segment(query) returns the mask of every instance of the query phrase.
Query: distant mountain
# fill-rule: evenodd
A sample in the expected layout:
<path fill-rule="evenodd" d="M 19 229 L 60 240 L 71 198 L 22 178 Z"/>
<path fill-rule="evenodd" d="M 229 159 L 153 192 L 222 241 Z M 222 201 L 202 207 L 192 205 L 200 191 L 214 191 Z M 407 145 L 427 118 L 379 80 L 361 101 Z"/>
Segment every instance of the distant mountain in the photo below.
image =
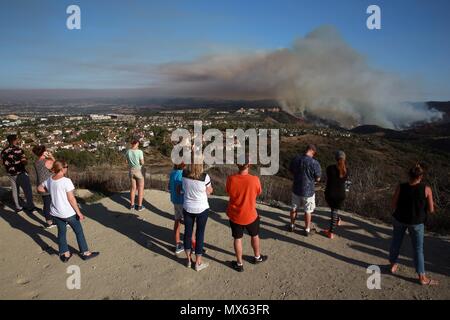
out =
<path fill-rule="evenodd" d="M 413 138 L 411 135 L 402 131 L 398 131 L 396 130 L 383 128 L 379 126 L 375 125 L 362 125 L 349 130 L 353 133 L 360 134 L 373 135 L 387 138 L 396 139 L 409 139 Z"/>

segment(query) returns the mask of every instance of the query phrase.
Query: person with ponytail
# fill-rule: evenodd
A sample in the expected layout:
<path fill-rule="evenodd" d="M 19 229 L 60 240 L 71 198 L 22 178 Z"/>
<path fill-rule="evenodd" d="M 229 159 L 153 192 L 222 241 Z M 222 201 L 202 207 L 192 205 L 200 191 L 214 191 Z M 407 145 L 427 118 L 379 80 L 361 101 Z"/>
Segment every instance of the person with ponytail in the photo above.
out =
<path fill-rule="evenodd" d="M 58 240 L 60 260 L 66 263 L 72 256 L 69 250 L 66 237 L 67 225 L 68 223 L 75 233 L 79 248 L 81 259 L 86 260 L 99 256 L 99 252 L 90 252 L 86 242 L 82 226 L 80 222 L 84 217 L 79 208 L 74 193 L 75 188 L 71 180 L 65 176 L 69 167 L 65 161 L 54 161 L 52 168 L 53 175 L 43 182 L 38 188 L 38 192 L 43 193 L 49 193 L 51 198 L 50 214 L 52 215 L 54 222 L 57 226 L 58 230 Z"/>
<path fill-rule="evenodd" d="M 330 228 L 324 232 L 328 238 L 333 239 L 336 228 L 342 222 L 337 212 L 341 209 L 346 196 L 345 184 L 348 178 L 348 170 L 346 164 L 346 154 L 342 151 L 336 151 L 335 156 L 336 164 L 328 166 L 326 170 L 326 176 L 327 176 L 325 192 L 325 198 L 331 210 Z"/>
<path fill-rule="evenodd" d="M 401 184 L 397 187 L 392 200 L 393 216 L 393 237 L 391 243 L 389 256 L 390 266 L 390 271 L 394 274 L 398 272 L 398 258 L 404 235 L 407 229 L 410 236 L 412 245 L 414 262 L 419 282 L 423 285 L 437 285 L 438 282 L 425 276 L 425 266 L 423 249 L 424 237 L 424 225 L 427 219 L 428 215 L 434 213 L 434 204 L 433 200 L 432 189 L 422 182 L 425 174 L 425 166 L 419 162 L 409 170 L 409 181 Z"/>

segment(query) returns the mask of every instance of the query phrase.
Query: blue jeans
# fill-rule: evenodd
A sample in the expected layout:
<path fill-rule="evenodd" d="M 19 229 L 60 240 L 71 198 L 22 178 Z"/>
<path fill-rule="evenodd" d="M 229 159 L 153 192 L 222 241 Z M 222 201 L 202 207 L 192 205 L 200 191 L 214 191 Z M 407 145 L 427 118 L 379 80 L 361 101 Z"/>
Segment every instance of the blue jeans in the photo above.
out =
<path fill-rule="evenodd" d="M 425 274 L 424 257 L 423 251 L 424 235 L 424 224 L 410 225 L 405 224 L 393 219 L 393 237 L 390 248 L 390 252 L 389 259 L 391 263 L 397 263 L 397 262 L 405 232 L 407 229 L 411 239 L 412 244 L 414 261 L 416 272 L 419 274 Z"/>
<path fill-rule="evenodd" d="M 52 220 L 53 220 L 53 218 L 50 214 L 51 200 L 51 196 L 49 195 L 44 195 L 42 196 L 43 204 L 43 214 L 45 218 L 47 221 Z"/>
<path fill-rule="evenodd" d="M 67 227 L 66 222 L 71 226 L 76 236 L 79 248 L 80 253 L 88 252 L 88 246 L 85 239 L 83 231 L 82 226 L 76 215 L 64 219 L 56 217 L 52 217 L 57 226 L 58 230 L 58 236 L 59 254 L 61 255 L 68 251 L 69 251 L 66 235 Z"/>
<path fill-rule="evenodd" d="M 195 255 L 202 255 L 203 251 L 204 241 L 204 236 L 208 215 L 209 209 L 206 210 L 198 214 L 189 213 L 185 210 L 183 210 L 185 228 L 184 237 L 184 249 L 187 251 L 191 251 L 192 247 L 192 235 L 195 222 L 196 224 L 196 236 Z"/>

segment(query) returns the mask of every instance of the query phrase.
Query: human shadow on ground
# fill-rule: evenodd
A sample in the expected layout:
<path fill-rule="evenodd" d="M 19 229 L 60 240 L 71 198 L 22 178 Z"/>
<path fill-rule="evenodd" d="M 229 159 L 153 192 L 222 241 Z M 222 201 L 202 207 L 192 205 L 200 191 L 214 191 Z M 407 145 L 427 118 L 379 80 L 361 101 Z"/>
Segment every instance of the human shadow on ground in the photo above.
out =
<path fill-rule="evenodd" d="M 386 251 L 388 251 L 391 239 L 390 237 L 383 237 L 380 235 L 390 235 L 391 231 L 389 227 L 377 226 L 355 218 L 346 215 L 343 217 L 344 221 L 344 225 L 338 228 L 337 235 L 355 243 L 350 248 L 379 258 L 388 259 Z M 367 268 L 371 263 L 348 257 L 342 255 L 316 246 L 308 242 L 298 239 L 299 234 L 296 232 L 288 235 L 272 231 L 263 226 L 271 227 L 286 232 L 289 221 L 288 211 L 284 217 L 274 212 L 258 209 L 258 212 L 261 217 L 261 226 L 260 235 L 261 239 L 266 239 L 271 238 L 290 243 L 296 244 L 340 260 L 344 262 Z M 449 243 L 443 239 L 425 236 L 425 252 L 426 270 L 447 276 L 450 275 L 449 269 L 445 261 L 450 261 L 449 250 Z M 227 201 L 220 198 L 210 198 L 210 205 L 213 212 L 210 216 L 218 222 L 224 224 L 224 219 L 221 218 L 225 213 Z M 313 221 L 320 229 L 326 229 L 329 227 L 330 211 L 317 210 L 314 214 Z M 411 260 L 399 259 L 399 264 L 412 265 L 412 250 L 408 247 L 401 251 L 401 255 L 406 255 Z M 355 232 L 357 230 L 364 230 L 371 235 L 366 235 Z M 302 218 L 303 214 L 299 214 L 298 219 Z M 280 221 L 282 225 L 275 223 Z M 408 241 L 406 236 L 404 241 Z"/>
<path fill-rule="evenodd" d="M 175 256 L 173 252 L 173 229 L 162 227 L 140 219 L 138 215 L 110 211 L 102 205 L 98 204 L 87 205 L 88 209 L 86 215 L 104 225 L 125 235 L 137 243 L 155 252 L 183 264 L 185 260 Z M 389 247 L 390 239 L 380 235 L 390 235 L 389 227 L 376 226 L 349 216 L 344 216 L 344 225 L 338 229 L 338 236 L 354 242 L 349 247 L 355 250 L 380 258 L 387 259 L 386 251 Z M 319 247 L 308 242 L 306 238 L 299 238 L 299 233 L 286 233 L 286 225 L 289 221 L 288 212 L 285 216 L 275 212 L 258 209 L 261 219 L 261 226 L 260 235 L 261 239 L 274 239 L 300 246 L 365 269 L 373 263 L 364 261 Z M 448 242 L 438 238 L 426 237 L 425 242 L 425 249 L 426 267 L 428 271 L 445 275 L 450 275 L 445 266 L 445 257 L 439 259 L 439 254 L 432 254 L 431 250 L 440 254 L 448 252 Z M 229 228 L 229 223 L 225 213 L 228 202 L 220 198 L 209 198 L 210 210 L 209 218 Z M 329 211 L 316 211 L 313 220 L 321 229 L 328 228 L 330 215 Z M 152 214 L 156 214 L 173 222 L 173 214 L 157 208 L 145 199 L 143 205 Z M 129 208 L 129 201 L 126 193 L 114 195 L 111 199 L 125 208 Z M 234 253 L 206 242 L 205 247 L 234 257 Z M 229 261 L 221 261 L 210 255 L 204 254 L 210 259 L 229 267 Z M 410 265 L 412 261 L 401 258 L 398 263 Z M 132 220 L 126 224 L 117 222 L 119 217 L 121 221 L 127 217 Z M 365 230 L 369 235 L 354 232 L 361 229 Z M 252 256 L 244 256 L 245 261 L 250 261 Z M 270 227 L 283 232 L 273 231 L 264 227 Z M 407 249 L 402 254 L 408 253 L 411 258 L 411 252 Z M 382 268 L 383 272 L 387 272 L 388 268 Z"/>
<path fill-rule="evenodd" d="M 174 243 L 173 230 L 165 227 L 159 226 L 148 221 L 152 214 L 157 214 L 167 218 L 173 221 L 173 215 L 165 212 L 145 201 L 144 205 L 146 209 L 142 212 L 145 220 L 135 213 L 112 212 L 101 203 L 83 204 L 84 213 L 89 218 L 96 221 L 104 226 L 120 233 L 132 240 L 136 243 L 156 254 L 161 255 L 176 262 L 184 265 L 186 261 L 186 257 L 183 253 L 178 256 L 174 254 Z M 110 199 L 120 205 L 128 207 L 129 203 L 123 194 L 115 194 Z M 227 253 L 227 251 L 213 245 L 207 243 L 204 247 L 210 250 Z M 207 253 L 203 255 L 209 259 L 223 264 L 224 262 Z"/>
<path fill-rule="evenodd" d="M 40 225 L 36 225 L 28 221 L 28 220 L 21 216 L 22 212 L 21 213 L 17 213 L 12 209 L 7 210 L 7 206 L 0 209 L 0 216 L 13 228 L 21 231 L 25 234 L 29 236 L 41 249 L 50 255 L 58 255 L 58 251 L 45 241 L 44 238 L 46 238 L 52 242 L 57 245 L 58 241 L 56 236 L 52 233 L 44 228 Z M 70 249 L 73 253 L 74 248 L 70 247 Z M 32 213 L 31 216 L 35 216 Z"/>

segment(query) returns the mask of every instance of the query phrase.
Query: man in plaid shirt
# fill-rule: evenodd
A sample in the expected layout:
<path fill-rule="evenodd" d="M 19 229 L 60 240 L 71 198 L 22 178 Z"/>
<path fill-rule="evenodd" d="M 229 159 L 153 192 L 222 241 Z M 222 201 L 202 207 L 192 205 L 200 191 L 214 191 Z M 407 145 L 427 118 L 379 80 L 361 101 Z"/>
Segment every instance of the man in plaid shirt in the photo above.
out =
<path fill-rule="evenodd" d="M 19 140 L 16 134 L 12 134 L 7 137 L 8 145 L 1 153 L 1 157 L 11 184 L 14 203 L 18 212 L 24 209 L 19 202 L 19 188 L 22 188 L 26 198 L 26 209 L 31 211 L 35 209 L 32 196 L 32 189 L 29 177 L 25 167 L 27 163 L 27 160 L 23 149 L 19 148 Z"/>

